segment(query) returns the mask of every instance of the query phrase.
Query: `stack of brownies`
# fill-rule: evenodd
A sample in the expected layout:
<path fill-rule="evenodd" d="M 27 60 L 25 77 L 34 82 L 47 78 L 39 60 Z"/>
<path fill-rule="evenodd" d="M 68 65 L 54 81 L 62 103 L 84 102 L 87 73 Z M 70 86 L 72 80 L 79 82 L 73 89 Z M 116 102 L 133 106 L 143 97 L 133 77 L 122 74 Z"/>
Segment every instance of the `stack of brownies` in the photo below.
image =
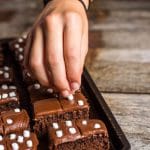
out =
<path fill-rule="evenodd" d="M 23 74 L 24 83 L 26 84 L 27 88 L 30 98 L 30 103 L 33 109 L 32 112 L 32 116 L 34 124 L 33 127 L 34 132 L 33 134 L 34 136 L 29 136 L 35 140 L 32 140 L 32 146 L 36 147 L 37 141 L 34 134 L 35 133 L 38 137 L 40 139 L 44 138 L 48 138 L 49 144 L 49 149 L 52 150 L 86 150 L 84 149 L 91 150 L 109 150 L 109 144 L 108 133 L 105 124 L 101 120 L 95 119 L 90 119 L 89 113 L 90 109 L 88 99 L 83 95 L 81 91 L 76 92 L 74 95 L 71 95 L 67 98 L 63 98 L 53 91 L 53 89 L 44 87 L 36 81 L 32 79 L 30 73 L 25 69 L 23 65 L 24 53 L 23 53 L 26 40 L 26 37 L 22 37 L 17 39 L 10 44 L 11 49 L 14 53 L 17 61 L 18 61 L 21 67 Z M 21 127 L 18 124 L 16 128 L 18 129 L 22 128 L 21 133 L 24 134 L 24 130 L 29 130 L 29 126 L 25 126 L 25 124 L 28 125 L 26 116 L 23 119 L 26 123 L 21 124 Z M 14 101 L 16 105 L 12 107 L 18 106 L 17 99 L 17 93 Z M 4 146 L 6 142 L 9 148 L 10 142 L 5 141 Z M 27 146 L 28 146 L 26 138 L 23 143 L 26 142 Z M 25 113 L 25 110 L 20 111 Z M 7 135 L 5 139 L 8 139 Z M 12 113 L 16 113 L 15 111 Z M 14 132 L 18 132 L 17 130 Z"/>

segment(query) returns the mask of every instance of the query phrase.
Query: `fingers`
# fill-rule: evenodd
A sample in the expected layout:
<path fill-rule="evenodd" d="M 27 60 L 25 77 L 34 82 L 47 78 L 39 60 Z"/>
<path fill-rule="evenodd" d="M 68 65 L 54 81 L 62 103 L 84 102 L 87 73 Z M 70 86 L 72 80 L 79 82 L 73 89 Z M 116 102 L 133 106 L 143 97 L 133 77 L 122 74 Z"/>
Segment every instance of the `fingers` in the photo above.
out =
<path fill-rule="evenodd" d="M 51 70 L 53 81 L 54 86 L 61 92 L 63 96 L 67 97 L 69 94 L 70 89 L 66 74 L 65 64 L 63 54 L 63 26 L 61 20 L 60 18 L 59 20 L 59 16 L 55 15 L 51 15 L 46 18 L 46 29 L 47 29 L 45 33 L 46 49 L 46 50 L 47 68 Z"/>
<path fill-rule="evenodd" d="M 81 48 L 82 30 L 82 21 L 80 16 L 76 13 L 71 13 L 66 15 L 66 21 L 67 19 L 64 32 L 64 53 L 66 69 L 67 77 L 68 80 L 72 91 L 75 91 L 79 89 L 81 82 L 81 74 L 82 70 L 81 65 Z"/>
<path fill-rule="evenodd" d="M 43 35 L 42 30 L 40 26 L 38 26 L 35 30 L 34 34 L 34 38 L 32 44 L 29 57 L 29 67 L 31 72 L 40 83 L 41 84 L 45 86 L 49 86 L 49 82 L 45 68 L 44 63 L 45 63 L 44 60 L 44 56 Z"/>

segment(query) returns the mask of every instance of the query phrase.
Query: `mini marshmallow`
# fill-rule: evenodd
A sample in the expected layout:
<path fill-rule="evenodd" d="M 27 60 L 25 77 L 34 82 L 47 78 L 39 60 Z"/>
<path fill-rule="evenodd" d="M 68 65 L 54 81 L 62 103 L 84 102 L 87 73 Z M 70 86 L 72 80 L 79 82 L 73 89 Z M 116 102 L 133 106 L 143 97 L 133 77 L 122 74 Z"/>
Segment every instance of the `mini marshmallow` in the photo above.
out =
<path fill-rule="evenodd" d="M 23 143 L 24 139 L 24 137 L 22 136 L 18 136 L 17 140 L 19 143 Z"/>
<path fill-rule="evenodd" d="M 74 98 L 72 94 L 71 94 L 69 95 L 68 95 L 67 99 L 70 101 L 72 101 Z"/>
<path fill-rule="evenodd" d="M 9 97 L 16 97 L 16 93 L 14 92 L 9 92 Z"/>
<path fill-rule="evenodd" d="M 8 94 L 7 93 L 3 93 L 2 95 L 2 99 L 3 97 L 4 99 L 8 97 Z"/>
<path fill-rule="evenodd" d="M 4 140 L 3 139 L 3 136 L 1 134 L 0 136 L 0 141 Z"/>
<path fill-rule="evenodd" d="M 9 71 L 10 68 L 8 66 L 4 66 L 3 68 L 5 71 Z"/>
<path fill-rule="evenodd" d="M 31 77 L 31 74 L 28 72 L 26 73 L 28 77 Z"/>
<path fill-rule="evenodd" d="M 27 138 L 30 137 L 30 131 L 28 130 L 24 130 L 23 132 L 23 136 Z"/>
<path fill-rule="evenodd" d="M 54 129 L 58 129 L 59 127 L 58 122 L 57 124 L 56 122 L 52 124 Z"/>
<path fill-rule="evenodd" d="M 7 90 L 8 89 L 8 85 L 4 84 L 0 87 L 4 90 Z"/>
<path fill-rule="evenodd" d="M 9 85 L 9 89 L 17 89 L 17 87 L 12 85 L 10 87 Z"/>
<path fill-rule="evenodd" d="M 2 96 L 0 93 L 0 98 L 1 100 Z"/>
<path fill-rule="evenodd" d="M 0 150 L 4 150 L 5 149 L 3 144 L 0 144 Z"/>
<path fill-rule="evenodd" d="M 87 120 L 82 120 L 82 125 L 87 125 Z"/>
<path fill-rule="evenodd" d="M 10 140 L 12 140 L 16 139 L 16 134 L 13 133 L 9 135 Z"/>
<path fill-rule="evenodd" d="M 19 54 L 18 59 L 20 61 L 22 61 L 24 58 L 25 57 L 21 54 Z"/>
<path fill-rule="evenodd" d="M 13 120 L 11 119 L 6 119 L 7 124 L 9 124 L 9 125 L 13 123 Z"/>
<path fill-rule="evenodd" d="M 9 78 L 9 73 L 7 72 L 4 73 L 4 78 Z"/>
<path fill-rule="evenodd" d="M 79 106 L 83 106 L 84 105 L 84 101 L 82 100 L 78 100 L 78 104 Z"/>
<path fill-rule="evenodd" d="M 35 89 L 40 89 L 41 85 L 37 83 L 35 83 L 34 86 Z"/>
<path fill-rule="evenodd" d="M 20 37 L 18 40 L 19 43 L 22 43 L 23 41 L 22 37 L 21 39 Z"/>
<path fill-rule="evenodd" d="M 21 47 L 18 49 L 19 52 L 23 52 L 24 49 Z"/>
<path fill-rule="evenodd" d="M 70 127 L 72 128 L 69 128 L 69 132 L 72 134 L 75 134 L 76 133 L 76 129 L 74 127 Z"/>
<path fill-rule="evenodd" d="M 52 88 L 48 88 L 50 89 L 47 89 L 48 94 L 49 93 L 53 93 L 53 89 Z"/>
<path fill-rule="evenodd" d="M 26 144 L 28 148 L 29 148 L 33 147 L 33 143 L 32 140 L 27 140 Z"/>
<path fill-rule="evenodd" d="M 57 130 L 56 132 L 56 136 L 59 138 L 63 136 L 63 131 L 61 130 Z"/>
<path fill-rule="evenodd" d="M 20 108 L 15 108 L 14 111 L 15 112 L 17 113 L 21 111 Z"/>
<path fill-rule="evenodd" d="M 21 46 L 19 44 L 15 44 L 14 46 L 15 48 L 19 48 Z"/>
<path fill-rule="evenodd" d="M 101 128 L 101 125 L 99 123 L 95 123 L 94 126 L 95 129 L 97 129 Z"/>
<path fill-rule="evenodd" d="M 1 69 L 0 71 L 0 75 L 4 73 Z"/>
<path fill-rule="evenodd" d="M 26 39 L 27 38 L 27 34 L 24 34 L 23 33 L 22 38 Z"/>
<path fill-rule="evenodd" d="M 10 144 L 12 145 L 12 150 L 19 150 L 19 146 L 18 143 L 14 143 Z"/>
<path fill-rule="evenodd" d="M 64 121 L 66 122 L 66 126 L 68 126 L 68 127 L 72 126 L 72 121 L 70 120 L 66 120 L 68 121 Z"/>

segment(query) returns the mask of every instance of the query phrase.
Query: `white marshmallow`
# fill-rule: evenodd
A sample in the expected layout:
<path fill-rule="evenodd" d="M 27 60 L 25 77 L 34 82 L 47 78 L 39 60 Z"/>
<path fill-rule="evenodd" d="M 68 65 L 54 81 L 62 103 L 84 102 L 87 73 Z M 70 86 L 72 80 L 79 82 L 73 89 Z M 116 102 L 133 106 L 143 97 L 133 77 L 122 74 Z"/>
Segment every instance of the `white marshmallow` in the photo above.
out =
<path fill-rule="evenodd" d="M 0 141 L 4 140 L 3 139 L 3 136 L 1 134 L 0 136 Z"/>
<path fill-rule="evenodd" d="M 40 89 L 41 85 L 37 83 L 35 83 L 34 86 L 35 89 Z"/>
<path fill-rule="evenodd" d="M 7 90 L 8 89 L 8 85 L 4 84 L 0 87 L 4 90 Z"/>
<path fill-rule="evenodd" d="M 14 92 L 9 92 L 9 97 L 16 97 L 16 93 Z"/>
<path fill-rule="evenodd" d="M 27 34 L 23 34 L 22 36 L 25 40 L 27 38 Z"/>
<path fill-rule="evenodd" d="M 4 66 L 3 68 L 5 71 L 9 71 L 10 68 L 8 66 Z"/>
<path fill-rule="evenodd" d="M 4 150 L 4 145 L 0 144 L 0 150 Z"/>
<path fill-rule="evenodd" d="M 24 139 L 24 137 L 22 136 L 18 136 L 17 140 L 19 143 L 23 143 Z"/>
<path fill-rule="evenodd" d="M 8 94 L 7 93 L 3 93 L 2 95 L 2 99 L 3 97 L 4 99 L 8 97 Z"/>
<path fill-rule="evenodd" d="M 21 46 L 19 44 L 15 44 L 14 46 L 15 48 L 19 48 Z"/>
<path fill-rule="evenodd" d="M 68 127 L 72 126 L 72 121 L 70 120 L 66 120 L 68 121 L 64 121 L 66 122 L 66 126 L 68 126 Z"/>
<path fill-rule="evenodd" d="M 69 95 L 68 95 L 67 99 L 70 101 L 72 101 L 74 98 L 72 94 L 71 94 Z"/>
<path fill-rule="evenodd" d="M 56 122 L 52 124 L 54 129 L 58 129 L 59 127 L 58 122 L 57 124 Z"/>
<path fill-rule="evenodd" d="M 30 131 L 28 130 L 24 130 L 23 132 L 23 136 L 27 138 L 30 137 Z"/>
<path fill-rule="evenodd" d="M 63 131 L 61 130 L 57 130 L 56 132 L 56 136 L 59 138 L 63 136 Z"/>
<path fill-rule="evenodd" d="M 4 73 L 1 69 L 0 71 L 0 75 Z"/>
<path fill-rule="evenodd" d="M 9 85 L 9 89 L 17 89 L 17 87 L 12 85 L 10 87 Z"/>
<path fill-rule="evenodd" d="M 1 100 L 2 96 L 0 93 L 0 98 Z"/>
<path fill-rule="evenodd" d="M 26 73 L 28 77 L 31 77 L 31 74 L 28 72 Z"/>
<path fill-rule="evenodd" d="M 18 40 L 19 43 L 22 43 L 23 41 L 22 37 L 21 39 L 20 37 Z"/>
<path fill-rule="evenodd" d="M 24 49 L 21 47 L 18 49 L 19 52 L 23 52 Z"/>
<path fill-rule="evenodd" d="M 16 134 L 13 133 L 9 135 L 10 140 L 12 140 L 16 139 Z"/>
<path fill-rule="evenodd" d="M 101 125 L 99 123 L 95 123 L 94 126 L 95 129 L 97 129 L 101 128 Z"/>
<path fill-rule="evenodd" d="M 15 108 L 14 111 L 15 112 L 17 113 L 21 111 L 20 108 Z"/>
<path fill-rule="evenodd" d="M 12 150 L 19 150 L 19 146 L 18 143 L 14 143 L 10 144 L 12 145 Z"/>
<path fill-rule="evenodd" d="M 49 93 L 53 93 L 53 89 L 52 88 L 48 88 L 47 91 Z"/>
<path fill-rule="evenodd" d="M 82 120 L 82 125 L 87 125 L 87 120 Z"/>
<path fill-rule="evenodd" d="M 33 143 L 32 140 L 28 140 L 26 143 L 27 147 L 29 148 L 33 147 Z"/>
<path fill-rule="evenodd" d="M 9 78 L 9 73 L 7 72 L 4 73 L 4 78 Z"/>
<path fill-rule="evenodd" d="M 20 61 L 22 61 L 24 58 L 25 57 L 21 54 L 19 54 L 18 59 Z"/>
<path fill-rule="evenodd" d="M 9 124 L 9 125 L 13 123 L 13 120 L 11 119 L 6 119 L 7 124 Z"/>
<path fill-rule="evenodd" d="M 74 127 L 70 127 L 72 128 L 69 128 L 69 132 L 72 134 L 75 134 L 76 133 L 76 129 Z"/>
<path fill-rule="evenodd" d="M 84 101 L 82 100 L 78 100 L 78 104 L 79 106 L 83 106 L 84 105 Z"/>

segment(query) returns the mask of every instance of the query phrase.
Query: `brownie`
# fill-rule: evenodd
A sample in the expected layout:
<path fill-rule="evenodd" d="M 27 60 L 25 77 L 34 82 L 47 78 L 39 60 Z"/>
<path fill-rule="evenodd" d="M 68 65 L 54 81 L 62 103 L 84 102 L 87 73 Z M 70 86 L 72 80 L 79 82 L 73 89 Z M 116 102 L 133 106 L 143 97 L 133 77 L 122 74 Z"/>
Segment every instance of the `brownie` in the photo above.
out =
<path fill-rule="evenodd" d="M 23 130 L 28 128 L 29 126 L 29 117 L 26 111 L 27 110 L 22 109 L 21 111 L 19 108 L 15 108 L 17 109 L 12 110 L 2 113 L 1 112 L 0 120 L 1 124 L 0 125 L 1 127 L 0 128 L 3 128 L 3 130 L 0 130 L 0 134 L 5 135 L 12 133 L 19 133 L 23 131 Z"/>
<path fill-rule="evenodd" d="M 16 86 L 12 86 L 14 85 L 10 86 L 6 84 L 3 84 L 0 89 L 0 105 L 4 105 L 5 107 L 5 103 L 7 108 L 8 103 L 14 105 L 16 105 L 16 107 L 19 103 L 19 96 Z"/>
<path fill-rule="evenodd" d="M 11 67 L 7 66 L 2 66 L 4 67 L 0 67 L 0 84 L 7 83 L 11 83 L 13 80 L 13 72 Z"/>
<path fill-rule="evenodd" d="M 39 143 L 35 134 L 35 133 L 29 131 L 31 130 L 24 130 L 23 132 L 19 134 L 14 132 L 15 133 L 10 133 L 9 135 L 5 136 L 0 135 L 0 150 L 20 150 L 18 149 L 25 150 L 37 150 L 38 143 Z"/>
<path fill-rule="evenodd" d="M 87 100 L 81 93 L 77 93 L 74 95 L 74 99 L 69 101 L 68 99 L 60 99 L 54 98 L 44 99 L 39 101 L 35 101 L 33 104 L 34 116 L 34 123 L 35 121 L 34 129 L 36 133 L 40 136 L 46 134 L 47 130 L 47 126 L 51 123 L 55 121 L 64 120 L 83 119 L 87 119 L 89 116 L 89 106 L 87 102 Z M 70 108 L 69 106 L 70 104 Z"/>
<path fill-rule="evenodd" d="M 55 97 L 55 92 L 54 94 L 53 89 L 44 87 L 42 86 L 37 82 L 33 84 L 29 86 L 28 85 L 28 90 L 31 101 L 31 103 L 32 103 L 38 100 L 46 99 L 50 98 Z"/>
<path fill-rule="evenodd" d="M 70 120 L 57 122 L 53 122 L 48 128 L 49 146 L 49 150 L 54 150 L 52 149 L 59 150 L 108 150 L 109 148 L 109 140 L 108 133 L 106 127 L 102 121 L 95 119 L 91 119 L 93 120 L 82 120 L 72 121 Z"/>
<path fill-rule="evenodd" d="M 24 51 L 26 42 L 26 37 L 27 36 L 23 37 L 24 36 L 20 37 L 17 39 L 16 39 L 10 43 L 10 49 L 15 53 L 15 57 L 17 61 L 18 61 L 21 66 L 23 66 L 24 55 Z"/>

